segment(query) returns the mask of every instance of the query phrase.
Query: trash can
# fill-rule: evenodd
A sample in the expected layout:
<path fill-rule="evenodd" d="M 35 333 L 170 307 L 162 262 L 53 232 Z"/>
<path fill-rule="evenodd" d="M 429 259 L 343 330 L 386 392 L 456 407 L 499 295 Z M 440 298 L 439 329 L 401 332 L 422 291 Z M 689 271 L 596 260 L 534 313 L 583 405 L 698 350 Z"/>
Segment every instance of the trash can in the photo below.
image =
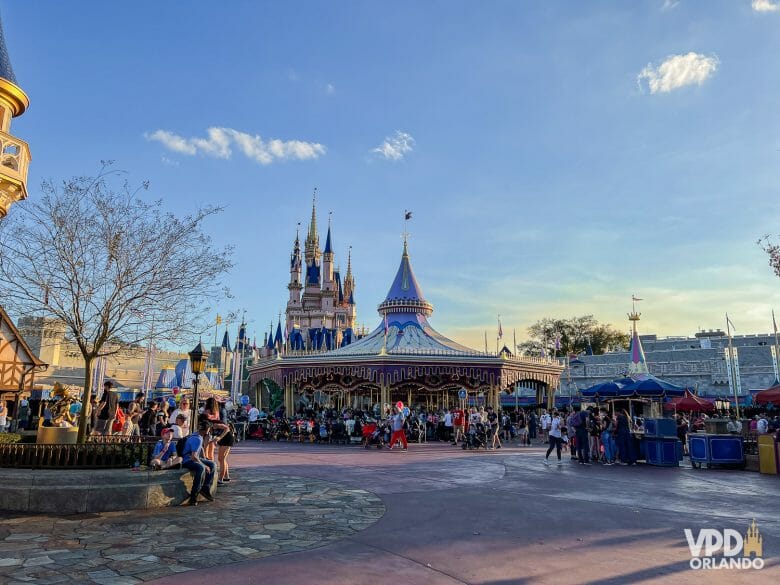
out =
<path fill-rule="evenodd" d="M 780 471 L 778 457 L 778 451 L 775 439 L 771 434 L 766 434 L 758 436 L 759 471 L 763 474 L 772 474 L 777 475 Z"/>

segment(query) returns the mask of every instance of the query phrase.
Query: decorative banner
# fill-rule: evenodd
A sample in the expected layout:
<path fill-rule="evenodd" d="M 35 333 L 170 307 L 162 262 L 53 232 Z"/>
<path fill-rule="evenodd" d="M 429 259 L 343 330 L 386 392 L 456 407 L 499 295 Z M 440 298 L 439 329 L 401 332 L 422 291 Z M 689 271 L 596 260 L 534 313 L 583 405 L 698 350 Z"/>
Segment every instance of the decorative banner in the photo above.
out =
<path fill-rule="evenodd" d="M 724 350 L 729 388 L 729 392 L 730 396 L 733 396 L 734 390 L 733 384 L 731 354 L 730 350 L 727 346 Z"/>
<path fill-rule="evenodd" d="M 740 373 L 738 353 L 738 348 L 734 347 L 732 348 L 733 354 L 733 365 L 735 374 L 737 393 L 738 396 L 742 394 Z"/>
<path fill-rule="evenodd" d="M 772 358 L 773 369 L 774 375 L 776 380 L 780 379 L 778 376 L 778 368 L 777 351 L 777 347 L 774 345 L 770 346 L 770 350 Z"/>

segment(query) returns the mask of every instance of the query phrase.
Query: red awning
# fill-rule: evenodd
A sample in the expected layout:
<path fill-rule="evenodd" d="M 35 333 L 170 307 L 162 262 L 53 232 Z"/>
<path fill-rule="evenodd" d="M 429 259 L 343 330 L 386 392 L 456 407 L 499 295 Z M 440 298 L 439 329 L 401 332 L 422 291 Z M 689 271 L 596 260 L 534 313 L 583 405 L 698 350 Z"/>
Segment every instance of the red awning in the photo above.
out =
<path fill-rule="evenodd" d="M 776 385 L 757 393 L 754 398 L 754 402 L 757 404 L 767 404 L 771 402 L 775 405 L 780 405 L 780 385 Z"/>
<path fill-rule="evenodd" d="M 715 406 L 711 401 L 703 399 L 686 390 L 684 396 L 675 399 L 665 404 L 664 408 L 668 410 L 674 410 L 686 412 L 710 412 L 715 410 Z"/>

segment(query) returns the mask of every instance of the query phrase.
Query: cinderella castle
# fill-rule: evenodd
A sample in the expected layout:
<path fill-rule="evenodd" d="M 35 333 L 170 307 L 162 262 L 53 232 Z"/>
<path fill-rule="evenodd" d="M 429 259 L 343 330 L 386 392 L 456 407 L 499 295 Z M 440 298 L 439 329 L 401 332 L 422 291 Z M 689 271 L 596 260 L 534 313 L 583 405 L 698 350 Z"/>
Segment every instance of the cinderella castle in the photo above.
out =
<path fill-rule="evenodd" d="M 330 350 L 350 344 L 357 338 L 356 324 L 355 283 L 351 266 L 351 250 L 348 255 L 346 272 L 342 278 L 340 269 L 335 265 L 331 231 L 331 223 L 329 218 L 324 249 L 320 249 L 316 212 L 316 190 L 310 222 L 302 254 L 299 232 L 296 236 L 290 260 L 289 298 L 286 306 L 285 335 L 282 334 L 281 318 L 275 333 L 271 331 L 266 338 L 264 345 L 267 354 L 277 351 L 309 351 Z"/>

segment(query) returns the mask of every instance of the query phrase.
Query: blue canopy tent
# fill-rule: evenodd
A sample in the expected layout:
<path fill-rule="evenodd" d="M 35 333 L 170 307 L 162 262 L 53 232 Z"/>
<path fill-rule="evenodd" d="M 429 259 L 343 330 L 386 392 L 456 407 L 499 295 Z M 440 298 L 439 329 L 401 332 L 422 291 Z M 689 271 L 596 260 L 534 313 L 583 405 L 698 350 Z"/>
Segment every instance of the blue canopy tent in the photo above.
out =
<path fill-rule="evenodd" d="M 579 391 L 583 398 L 613 398 L 619 396 L 622 388 L 622 386 L 616 382 L 612 381 L 600 383 L 586 389 Z"/>
<path fill-rule="evenodd" d="M 668 396 L 673 397 L 684 396 L 686 388 L 675 385 L 648 374 L 646 374 L 632 383 L 622 387 L 620 391 L 620 396 L 657 397 L 664 397 Z"/>

